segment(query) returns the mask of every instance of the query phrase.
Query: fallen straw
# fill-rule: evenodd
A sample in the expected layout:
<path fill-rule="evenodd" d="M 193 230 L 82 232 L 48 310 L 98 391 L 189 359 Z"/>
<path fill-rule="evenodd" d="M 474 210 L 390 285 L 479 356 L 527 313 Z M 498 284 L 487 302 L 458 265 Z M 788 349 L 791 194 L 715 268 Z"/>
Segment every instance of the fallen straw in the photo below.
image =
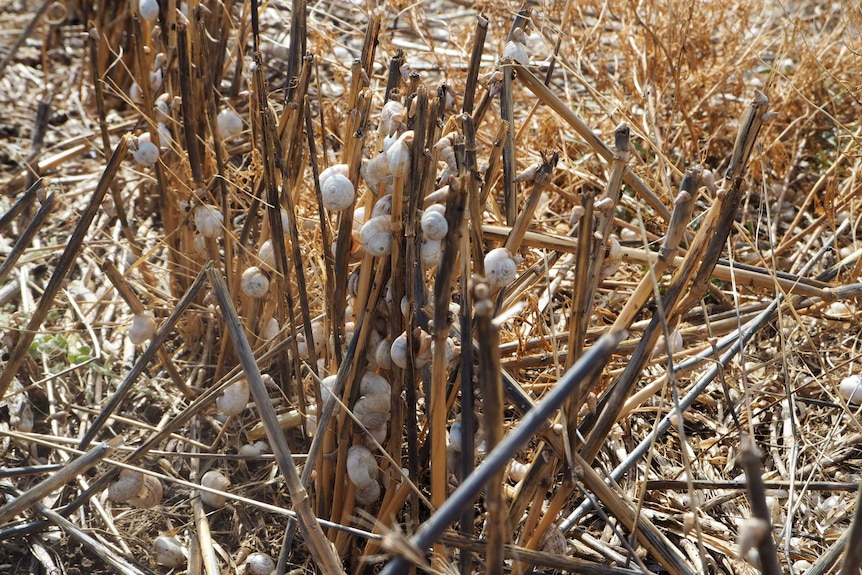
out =
<path fill-rule="evenodd" d="M 95 446 L 86 453 L 72 460 L 47 478 L 9 502 L 0 508 L 0 522 L 3 522 L 41 499 L 53 491 L 79 475 L 112 453 L 117 442 L 115 441 L 110 443 L 105 443 Z"/>

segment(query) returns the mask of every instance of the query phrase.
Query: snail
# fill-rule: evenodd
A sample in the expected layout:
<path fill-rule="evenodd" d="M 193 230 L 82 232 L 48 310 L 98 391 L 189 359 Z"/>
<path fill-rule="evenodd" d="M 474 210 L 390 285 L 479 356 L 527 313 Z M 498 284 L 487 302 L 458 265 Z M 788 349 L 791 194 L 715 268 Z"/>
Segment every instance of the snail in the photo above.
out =
<path fill-rule="evenodd" d="M 269 575 L 275 570 L 276 566 L 274 561 L 268 554 L 260 552 L 256 552 L 251 554 L 246 558 L 245 567 L 247 575 Z"/>
<path fill-rule="evenodd" d="M 372 209 L 372 218 L 378 216 L 387 216 L 391 215 L 392 211 L 392 198 L 391 194 L 385 194 L 375 203 Z"/>
<path fill-rule="evenodd" d="M 513 30 L 511 34 L 510 39 L 505 45 L 503 53 L 503 58 L 510 58 L 517 63 L 525 66 L 529 64 L 529 58 L 525 45 L 526 39 L 526 35 L 523 28 L 519 27 Z"/>
<path fill-rule="evenodd" d="M 430 208 L 435 206 L 429 206 L 429 209 L 426 209 L 421 218 L 420 223 L 423 234 L 426 239 L 439 241 L 446 237 L 448 230 L 448 223 L 444 213 L 440 210 Z"/>
<path fill-rule="evenodd" d="M 243 130 L 243 122 L 239 115 L 232 109 L 226 108 L 218 113 L 216 120 L 216 128 L 219 135 L 224 141 L 235 137 L 241 134 Z"/>
<path fill-rule="evenodd" d="M 360 173 L 367 186 L 376 194 L 382 190 L 392 185 L 393 181 L 393 175 L 389 165 L 386 153 L 380 153 L 368 161 L 364 161 L 360 169 Z"/>
<path fill-rule="evenodd" d="M 222 413 L 229 416 L 234 416 L 240 414 L 246 407 L 248 403 L 250 394 L 248 384 L 244 378 L 228 386 L 221 395 L 217 398 L 216 402 L 218 410 Z"/>
<path fill-rule="evenodd" d="M 156 114 L 156 119 L 159 124 L 167 124 L 172 120 L 170 107 L 169 103 L 170 97 L 168 94 L 162 94 L 154 101 L 154 106 Z"/>
<path fill-rule="evenodd" d="M 155 22 L 159 14 L 159 5 L 157 0 L 139 0 L 138 7 L 138 12 L 141 18 L 151 24 Z"/>
<path fill-rule="evenodd" d="M 321 402 L 326 405 L 329 401 L 332 396 L 332 392 L 335 385 L 337 379 L 337 375 L 333 374 L 322 379 L 320 383 Z M 336 404 L 336 411 L 339 407 Z"/>
<path fill-rule="evenodd" d="M 150 508 L 160 503 L 163 495 L 163 489 L 160 482 L 157 478 L 133 469 L 126 468 L 121 470 L 117 479 L 108 486 L 108 496 L 112 501 L 125 502 L 135 507 L 142 508 Z"/>
<path fill-rule="evenodd" d="M 156 538 L 153 543 L 153 549 L 156 563 L 169 568 L 173 568 L 178 567 L 186 562 L 186 550 L 179 541 L 174 537 L 162 535 Z"/>
<path fill-rule="evenodd" d="M 404 132 L 392 146 L 385 152 L 390 172 L 393 177 L 404 177 L 409 173 L 411 159 L 410 152 L 414 137 L 413 130 Z"/>
<path fill-rule="evenodd" d="M 160 150 L 165 151 L 169 149 L 173 138 L 172 134 L 170 130 L 166 124 L 161 122 L 157 124 L 157 129 L 159 140 Z"/>
<path fill-rule="evenodd" d="M 375 361 L 380 369 L 388 370 L 392 369 L 391 348 L 392 343 L 386 339 L 382 339 L 378 344 L 375 350 Z"/>
<path fill-rule="evenodd" d="M 512 253 L 507 249 L 502 247 L 493 249 L 486 254 L 484 261 L 484 266 L 489 286 L 492 291 L 507 287 L 515 280 L 517 273 L 517 267 L 513 259 Z"/>
<path fill-rule="evenodd" d="M 263 242 L 258 250 L 258 258 L 267 268 L 275 269 L 275 265 L 276 265 L 273 245 L 271 239 L 268 239 L 264 242 Z"/>
<path fill-rule="evenodd" d="M 314 358 L 309 355 L 309 346 L 304 331 L 297 332 L 296 337 L 298 352 L 300 357 L 311 360 L 315 360 L 321 354 L 326 337 L 322 321 L 315 321 L 311 324 L 313 340 Z"/>
<path fill-rule="evenodd" d="M 268 293 L 270 282 L 266 275 L 256 266 L 251 266 L 244 271 L 241 277 L 240 287 L 243 294 L 249 297 L 257 299 L 262 298 Z"/>
<path fill-rule="evenodd" d="M 600 274 L 601 278 L 606 278 L 614 274 L 620 267 L 622 263 L 623 254 L 621 245 L 618 239 L 615 235 L 611 235 L 608 244 L 608 252 L 602 266 Z"/>
<path fill-rule="evenodd" d="M 847 402 L 857 405 L 862 404 L 862 377 L 854 374 L 843 379 L 839 384 L 838 392 Z"/>
<path fill-rule="evenodd" d="M 347 471 L 349 479 L 356 487 L 356 501 L 363 505 L 367 505 L 376 502 L 380 495 L 380 486 L 377 480 L 379 471 L 376 460 L 370 450 L 363 445 L 356 444 L 348 450 L 347 459 Z"/>
<path fill-rule="evenodd" d="M 355 198 L 355 189 L 353 183 L 349 180 L 347 176 L 337 172 L 333 172 L 326 175 L 325 179 L 322 173 L 320 180 L 321 194 L 322 204 L 325 209 L 332 211 L 341 211 L 346 209 L 352 205 Z"/>
<path fill-rule="evenodd" d="M 432 339 L 430 335 L 419 328 L 414 332 L 414 343 L 417 347 L 414 357 L 414 367 L 419 368 L 428 363 L 431 359 L 431 347 Z M 402 332 L 392 343 L 390 351 L 392 362 L 403 369 L 406 368 L 408 359 L 407 338 L 406 332 Z"/>
<path fill-rule="evenodd" d="M 238 451 L 238 455 L 257 457 L 264 453 L 268 453 L 270 450 L 270 445 L 265 441 L 259 440 L 251 444 L 243 444 Z"/>
<path fill-rule="evenodd" d="M 145 311 L 138 314 L 136 314 L 128 331 L 129 340 L 135 345 L 139 345 L 148 339 L 152 337 L 156 329 L 156 322 L 152 312 Z"/>
<path fill-rule="evenodd" d="M 390 215 L 379 215 L 371 218 L 364 224 L 360 232 L 359 237 L 361 243 L 367 253 L 379 257 L 391 255 L 392 240 L 391 225 Z"/>
<path fill-rule="evenodd" d="M 396 100 L 389 100 L 384 105 L 381 111 L 378 126 L 378 133 L 384 136 L 390 136 L 401 130 L 405 126 L 406 112 L 402 103 Z"/>
<path fill-rule="evenodd" d="M 668 353 L 675 354 L 682 351 L 684 342 L 683 341 L 683 337 L 677 328 L 669 333 L 670 338 L 669 339 L 670 345 L 668 346 L 664 336 L 661 336 L 655 346 L 651 355 L 654 358 Z"/>
<path fill-rule="evenodd" d="M 435 143 L 434 150 L 440 154 L 440 158 L 445 162 L 450 171 L 457 172 L 458 166 L 453 146 L 454 140 L 458 137 L 456 133 L 452 132 L 443 137 Z"/>
<path fill-rule="evenodd" d="M 422 264 L 427 268 L 432 268 L 438 264 L 441 252 L 441 241 L 427 238 L 422 242 L 420 252 Z"/>
<path fill-rule="evenodd" d="M 222 491 L 226 490 L 230 485 L 230 481 L 220 471 L 214 470 L 210 470 L 204 474 L 201 480 L 201 486 L 211 489 Z M 200 499 L 207 506 L 215 508 L 220 508 L 225 505 L 227 498 L 223 495 L 206 491 L 200 491 Z"/>
<path fill-rule="evenodd" d="M 201 205 L 195 208 L 193 215 L 195 227 L 202 237 L 209 238 L 214 238 L 221 234 L 224 219 L 222 214 L 216 207 L 208 205 Z"/>
<path fill-rule="evenodd" d="M 367 371 L 360 380 L 360 397 L 356 402 L 353 409 L 353 413 L 357 420 L 368 430 L 386 428 L 391 410 L 391 387 L 388 381 L 381 376 Z"/>
<path fill-rule="evenodd" d="M 145 133 L 138 138 L 137 145 L 133 152 L 133 157 L 136 162 L 143 166 L 152 166 L 158 161 L 160 152 L 158 147 L 151 141 L 151 137 L 149 133 Z"/>
<path fill-rule="evenodd" d="M 261 336 L 264 340 L 272 340 L 279 334 L 280 328 L 277 320 L 274 316 L 267 321 L 262 331 Z"/>

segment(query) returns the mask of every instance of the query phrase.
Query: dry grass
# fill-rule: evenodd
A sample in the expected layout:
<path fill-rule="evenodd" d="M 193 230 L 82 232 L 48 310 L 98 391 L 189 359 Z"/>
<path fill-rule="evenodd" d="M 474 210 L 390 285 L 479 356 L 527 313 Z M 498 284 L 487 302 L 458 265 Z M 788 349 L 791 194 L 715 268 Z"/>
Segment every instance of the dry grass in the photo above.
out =
<path fill-rule="evenodd" d="M 294 2 L 269 2 L 254 19 L 251 3 L 197 1 L 188 22 L 162 5 L 158 30 L 130 16 L 129 1 L 96 10 L 91 2 L 29 2 L 20 0 L 0 10 L 0 221 L 0 319 L 4 362 L 0 376 L 0 484 L 9 501 L 22 491 L 38 503 L 0 508 L 0 574 L 62 566 L 66 572 L 168 572 L 156 564 L 153 539 L 174 534 L 189 557 L 174 572 L 241 572 L 250 553 L 282 554 L 287 570 L 361 573 L 399 554 L 438 572 L 775 573 L 859 572 L 842 550 L 862 548 L 853 520 L 862 435 L 858 407 L 838 394 L 839 381 L 859 371 L 860 219 L 860 8 L 851 2 L 580 1 L 379 3 L 321 1 L 307 5 L 306 60 L 289 38 Z M 359 170 L 384 144 L 377 130 L 388 84 L 409 110 L 399 131 L 413 129 L 409 172 L 392 184 L 392 254 L 376 258 L 351 244 L 354 211 L 370 213 L 379 198 Z M 165 497 L 146 510 L 109 500 L 105 490 L 124 463 L 159 478 Z M 381 435 L 359 425 L 362 374 L 370 370 L 385 376 L 392 388 Z M 343 162 L 358 197 L 344 212 L 322 212 L 314 174 Z M 419 211 L 431 203 L 444 204 L 449 227 L 436 268 L 422 265 Z M 374 456 L 383 489 L 363 506 L 347 470 L 350 446 L 365 443 Z M 502 245 L 514 252 L 518 278 L 498 293 L 486 282 L 484 254 Z M 228 385 L 243 377 L 253 386 L 250 405 L 235 416 L 220 415 L 215 400 Z M 196 485 L 214 468 L 230 478 L 226 505 L 202 505 Z M 373 350 L 403 333 L 411 347 L 406 368 L 378 366 Z M 163 148 L 155 165 L 140 165 L 124 149 L 150 130 Z M 527 27 L 525 67 L 501 59 L 514 23 Z M 260 300 L 242 293 L 241 276 L 249 266 L 261 266 L 271 288 Z M 159 329 L 141 346 L 129 341 L 134 316 L 152 312 Z M 215 129 L 218 110 L 236 110 L 244 129 L 225 141 Z M 322 404 L 320 379 L 335 373 L 340 408 Z M 211 237 L 203 238 L 202 205 L 223 213 Z M 438 139 L 452 135 L 453 169 L 446 172 Z M 482 462 L 490 484 L 462 479 L 464 471 Z M 269 438 L 269 454 L 239 455 L 245 445 Z M 480 13 L 489 22 L 483 50 L 474 51 Z M 283 236 L 268 263 L 258 254 L 265 241 Z M 462 457 L 452 441 L 456 422 L 464 452 L 476 445 L 476 457 Z M 673 333 L 682 341 L 668 358 L 664 337 Z M 739 132 L 752 144 L 735 160 Z M 155 69 L 164 81 L 136 88 Z M 314 361 L 305 343 L 323 335 Z M 535 180 L 518 174 L 539 164 Z M 674 204 L 682 187 L 692 198 Z M 447 337 L 457 355 L 446 361 Z M 611 233 L 620 249 L 606 250 Z"/>

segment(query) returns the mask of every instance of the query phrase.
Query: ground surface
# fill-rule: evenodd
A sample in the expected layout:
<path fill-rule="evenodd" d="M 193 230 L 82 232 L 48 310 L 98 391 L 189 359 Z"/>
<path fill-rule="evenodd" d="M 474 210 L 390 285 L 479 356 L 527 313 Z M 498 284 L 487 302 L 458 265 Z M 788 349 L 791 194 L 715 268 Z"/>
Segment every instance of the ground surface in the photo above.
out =
<path fill-rule="evenodd" d="M 820 563 L 847 530 L 856 507 L 854 488 L 862 480 L 859 406 L 839 394 L 839 382 L 859 372 L 860 190 L 861 11 L 855 2 L 610 2 L 533 2 L 524 46 L 532 72 L 546 83 L 569 117 L 517 79 L 513 82 L 515 170 L 521 172 L 552 149 L 560 156 L 515 254 L 519 279 L 505 291 L 499 312 L 501 370 L 533 401 L 539 401 L 566 370 L 577 281 L 575 208 L 584 194 L 603 197 L 611 167 L 572 122 L 572 112 L 609 147 L 621 121 L 631 127 L 631 167 L 664 206 L 671 207 L 685 171 L 701 164 L 722 185 L 742 119 L 757 89 L 767 96 L 769 109 L 741 181 L 743 195 L 716 271 L 670 329 L 682 338 L 671 357 L 679 369 L 669 384 L 665 348 L 652 353 L 592 466 L 602 475 L 626 461 L 680 398 L 704 381 L 680 428 L 660 432 L 645 456 L 621 476 L 614 496 L 651 521 L 694 572 L 755 573 L 738 555 L 739 532 L 752 529 L 750 501 L 738 484 L 741 437 L 752 436 L 760 452 L 773 537 L 783 572 L 822 574 L 836 568 Z M 22 472 L 28 466 L 66 463 L 147 347 L 130 343 L 129 334 L 137 302 L 163 326 L 209 257 L 228 278 L 228 285 L 262 369 L 275 379 L 267 390 L 277 412 L 293 422 L 284 433 L 300 467 L 311 442 L 298 425 L 307 406 L 312 434 L 319 388 L 307 356 L 262 354 L 279 342 L 292 349 L 287 309 L 302 324 L 303 308 L 327 331 L 362 308 L 353 300 L 346 316 L 338 318 L 328 237 L 338 230 L 338 216 L 330 216 L 323 236 L 307 150 L 289 161 L 300 262 L 307 288 L 298 286 L 289 240 L 287 284 L 270 277 L 291 299 L 281 308 L 272 294 L 257 302 L 239 294 L 238 279 L 271 232 L 264 210 L 266 153 L 256 106 L 249 6 L 207 2 L 191 45 L 197 150 L 189 150 L 174 37 L 133 26 L 126 1 L 107 14 L 83 2 L 52 2 L 20 45 L 15 45 L 42 2 L 11 0 L 0 11 L 0 76 L 0 214 L 7 213 L 41 174 L 45 193 L 0 227 L 0 262 L 9 258 L 31 220 L 38 229 L 0 285 L 1 368 L 7 370 L 22 339 L 28 343 L 0 404 L 0 470 L 4 492 L 26 491 L 57 469 Z M 238 371 L 238 359 L 211 288 L 203 289 L 93 439 L 125 441 L 111 459 L 122 460 L 159 432 L 166 432 L 133 463 L 158 475 L 165 491 L 161 504 L 145 510 L 109 500 L 101 489 L 69 517 L 74 528 L 103 542 L 106 556 L 126 557 L 143 572 L 169 572 L 156 563 L 151 541 L 163 532 L 176 536 L 193 559 L 229 573 L 241 568 L 250 551 L 278 556 L 293 501 L 272 455 L 238 458 L 242 446 L 265 437 L 253 406 L 225 421 L 204 391 L 222 386 Z M 390 61 L 403 50 L 402 99 L 413 80 L 426 86 L 433 102 L 442 81 L 455 94 L 437 128 L 458 130 L 478 12 L 489 19 L 476 103 L 502 85 L 493 74 L 520 5 L 513 2 L 380 3 L 381 30 L 370 75 L 353 72 L 372 13 L 364 3 L 320 1 L 308 4 L 307 50 L 316 56 L 307 93 L 319 167 L 345 161 L 373 156 Z M 366 531 L 395 521 L 410 534 L 431 514 L 433 467 L 446 465 L 445 451 L 420 449 L 435 427 L 421 387 L 412 401 L 403 372 L 378 366 L 396 388 L 382 450 L 374 450 L 384 480 L 382 498 L 364 507 L 367 519 L 357 519 L 343 461 L 348 446 L 364 437 L 341 413 L 339 452 L 333 442 L 311 481 L 312 507 L 319 518 Z M 584 510 L 563 449 L 559 426 L 536 437 L 514 457 L 543 477 L 532 483 L 511 466 L 504 477 L 507 542 L 545 552 L 541 568 L 553 573 L 552 554 L 631 569 L 624 541 L 600 513 Z M 657 252 L 668 225 L 655 206 L 625 184 L 610 228 L 623 252 L 605 272 L 589 308 L 585 347 L 607 332 L 649 270 L 644 246 Z M 9 528 L 39 518 L 31 508 L 0 518 L 0 573 L 118 573 L 95 552 L 52 526 L 25 537 Z M 169 106 L 159 163 L 152 167 L 124 157 L 81 244 L 69 242 L 109 165 L 100 124 L 110 130 L 109 147 L 121 146 L 121 134 L 143 135 L 160 117 L 143 103 L 162 94 Z M 269 104 L 286 133 L 298 133 L 284 104 L 292 3 L 271 1 L 261 13 L 261 51 Z M 658 307 L 650 300 L 604 368 L 578 417 L 589 421 L 597 399 L 623 374 Z M 490 200 L 482 207 L 483 253 L 502 244 L 508 234 L 503 171 L 484 185 Z M 195 509 L 192 485 L 210 468 L 225 471 L 233 498 L 224 507 Z M 780 296 L 782 303 L 719 373 L 705 380 L 716 360 L 711 348 L 738 341 L 738 331 Z M 497 97 L 476 127 L 477 167 L 485 178 L 501 120 Z M 41 503 L 56 508 L 78 496 L 113 467 L 103 462 L 44 495 Z M 361 556 L 378 554 L 360 537 L 325 528 L 347 570 L 358 572 Z M 717 195 L 704 184 L 694 189 L 694 210 L 680 256 L 686 255 Z M 202 241 L 193 212 L 201 203 L 229 211 L 216 239 Z M 395 307 L 381 294 L 370 341 L 397 337 Z M 240 136 L 216 142 L 214 110 L 236 109 L 244 124 Z M 368 122 L 357 145 L 351 80 L 368 82 Z M 142 101 L 132 94 L 143 43 L 143 61 L 165 79 Z M 417 468 L 416 492 L 385 509 L 397 495 L 394 468 Z M 405 290 L 411 266 L 362 261 Z M 288 556 L 288 569 L 313 570 L 309 552 L 299 537 Z M 462 418 L 463 397 L 451 386 L 445 427 Z M 100 46 L 95 66 L 104 82 L 105 110 L 98 110 L 90 46 Z M 479 502 L 470 534 L 484 540 L 492 533 Z M 71 245 L 70 263 L 50 302 L 43 297 Z M 337 371 L 336 351 L 320 343 L 322 376 Z M 454 361 L 442 377 L 417 371 L 414 381 L 461 381 Z M 639 546 L 635 554 L 653 572 L 667 572 L 655 554 Z M 411 454 L 407 412 L 416 408 L 419 450 Z M 509 396 L 504 411 L 507 432 L 523 417 Z M 271 316 L 282 318 L 282 329 L 270 344 L 262 334 Z M 40 203 L 53 191 L 56 199 L 47 220 L 37 219 Z M 521 184 L 513 215 L 523 213 L 531 184 Z M 476 543 L 474 571 L 486 572 L 484 543 Z M 108 263 L 118 267 L 125 295 L 109 280 Z M 656 279 L 662 294 L 673 281 L 670 269 Z M 456 543 L 441 556 L 457 569 Z M 362 201 L 369 211 L 375 198 L 361 183 Z M 464 303 L 457 274 L 451 302 Z M 445 478 L 450 490 L 459 483 L 451 466 Z M 509 554 L 505 570 L 525 572 Z M 427 269 L 419 282 L 434 286 L 434 273 Z M 490 424 L 481 423 L 476 442 L 482 444 Z M 101 43 L 90 44 L 88 19 Z M 359 361 L 374 370 L 376 357 Z"/>

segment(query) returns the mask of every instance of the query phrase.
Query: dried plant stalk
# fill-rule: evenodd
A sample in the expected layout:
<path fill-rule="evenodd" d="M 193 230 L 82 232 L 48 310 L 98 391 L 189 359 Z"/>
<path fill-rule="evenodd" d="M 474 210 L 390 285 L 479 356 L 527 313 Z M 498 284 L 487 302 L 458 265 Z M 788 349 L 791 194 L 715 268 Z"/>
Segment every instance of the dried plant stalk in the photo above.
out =
<path fill-rule="evenodd" d="M 447 199 L 445 214 L 449 230 L 443 242 L 441 256 L 434 282 L 434 312 L 431 399 L 429 418 L 429 435 L 431 442 L 431 460 L 438 463 L 432 466 L 431 498 L 432 505 L 439 510 L 446 500 L 447 485 L 446 454 L 446 429 L 448 414 L 446 399 L 447 368 L 446 343 L 449 333 L 449 302 L 451 298 L 452 283 L 458 266 L 460 240 L 467 199 L 463 177 L 458 179 L 450 179 L 450 193 Z M 435 565 L 440 565 L 446 551 L 440 546 L 435 546 Z"/>
<path fill-rule="evenodd" d="M 477 337 L 479 341 L 478 360 L 479 383 L 482 394 L 482 404 L 488 450 L 492 450 L 502 441 L 504 433 L 503 424 L 504 411 L 502 385 L 500 376 L 499 355 L 499 328 L 493 324 L 494 305 L 488 284 L 478 283 L 473 286 L 473 297 L 475 309 Z M 487 573 L 497 575 L 503 572 L 504 547 L 507 535 L 506 510 L 502 491 L 503 473 L 502 469 L 489 479 L 485 494 L 485 519 L 487 548 L 485 559 Z"/>
<path fill-rule="evenodd" d="M 759 132 L 769 100 L 760 92 L 756 92 L 740 128 L 730 165 L 725 176 L 727 189 L 719 192 L 717 199 L 708 212 L 681 266 L 677 271 L 661 303 L 668 326 L 674 326 L 681 314 L 700 298 L 707 281 L 710 277 L 732 226 L 741 199 L 740 188 L 744 168 Z M 658 338 L 665 319 L 661 314 L 656 314 L 641 339 L 641 343 L 632 356 L 625 370 L 602 399 L 601 412 L 581 453 L 584 459 L 591 462 L 598 453 L 634 385 Z M 689 298 L 679 305 L 685 292 L 689 292 Z"/>
<path fill-rule="evenodd" d="M 764 525 L 764 531 L 758 533 L 759 537 L 756 543 L 763 575 L 779 575 L 783 572 L 779 563 L 773 538 L 769 507 L 766 501 L 766 492 L 762 479 L 762 468 L 760 458 L 760 453 L 751 437 L 746 435 L 742 440 L 739 464 L 745 472 L 747 490 L 748 490 L 753 517 Z"/>
<path fill-rule="evenodd" d="M 290 449 L 280 427 L 276 413 L 273 407 L 252 351 L 244 334 L 243 328 L 223 279 L 216 270 L 208 268 L 207 276 L 214 290 L 241 363 L 254 401 L 266 429 L 268 438 L 298 514 L 298 519 L 305 535 L 309 550 L 317 565 L 328 573 L 343 573 L 340 561 L 329 544 L 311 508 L 310 500 L 297 472 Z"/>
<path fill-rule="evenodd" d="M 514 66 L 518 78 L 543 102 L 550 107 L 574 129 L 602 158 L 612 163 L 614 155 L 610 148 L 567 106 L 539 79 L 523 66 L 516 64 Z M 665 221 L 670 221 L 670 212 L 662 202 L 649 188 L 630 168 L 626 167 L 624 181 L 634 189 L 656 212 Z"/>
<path fill-rule="evenodd" d="M 415 555 L 422 556 L 422 550 L 435 542 L 458 515 L 465 504 L 469 504 L 496 474 L 506 466 L 516 452 L 523 447 L 538 430 L 546 425 L 548 419 L 563 403 L 568 395 L 579 382 L 604 366 L 619 343 L 625 336 L 625 332 L 612 331 L 600 339 L 575 365 L 562 376 L 553 390 L 546 394 L 534 408 L 525 414 L 519 423 L 486 458 L 484 462 L 450 495 L 444 504 L 437 509 L 433 516 L 422 525 L 419 530 L 409 541 L 409 549 Z M 381 575 L 393 575 L 407 573 L 411 563 L 402 555 L 394 559 L 381 571 Z"/>

